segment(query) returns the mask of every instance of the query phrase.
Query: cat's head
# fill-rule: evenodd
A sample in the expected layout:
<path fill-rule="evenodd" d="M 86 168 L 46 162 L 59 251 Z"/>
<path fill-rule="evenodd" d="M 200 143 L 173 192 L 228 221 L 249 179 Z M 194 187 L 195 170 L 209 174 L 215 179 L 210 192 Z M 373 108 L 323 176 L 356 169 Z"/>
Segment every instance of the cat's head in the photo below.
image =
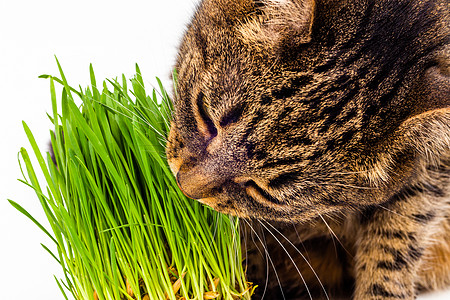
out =
<path fill-rule="evenodd" d="M 438 8 L 410 4 L 400 12 L 394 7 L 381 8 L 373 3 L 339 5 L 338 1 L 289 0 L 253 1 L 207 0 L 201 3 L 182 41 L 177 62 L 178 82 L 174 102 L 174 114 L 167 146 L 167 158 L 180 187 L 186 195 L 225 213 L 281 221 L 302 221 L 323 214 L 386 202 L 411 177 L 423 152 L 430 148 L 442 148 L 436 157 L 449 146 L 449 100 L 448 77 L 447 52 L 442 51 L 448 43 L 448 32 L 439 31 L 439 20 L 422 19 L 420 15 L 441 12 Z M 397 30 L 417 18 L 416 27 Z M 436 54 L 439 50 L 444 57 L 440 62 Z M 425 41 L 419 30 L 429 33 Z M 438 134 L 442 135 L 444 142 L 435 141 Z"/>

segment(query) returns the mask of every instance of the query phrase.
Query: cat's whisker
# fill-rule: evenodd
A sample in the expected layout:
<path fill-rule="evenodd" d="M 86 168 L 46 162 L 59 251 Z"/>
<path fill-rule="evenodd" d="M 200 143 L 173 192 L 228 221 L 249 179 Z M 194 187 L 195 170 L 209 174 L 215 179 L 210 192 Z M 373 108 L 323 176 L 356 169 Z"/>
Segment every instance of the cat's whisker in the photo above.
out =
<path fill-rule="evenodd" d="M 336 254 L 337 254 L 337 250 L 336 245 L 334 242 L 334 238 L 335 238 L 344 250 L 351 256 L 353 256 L 346 248 L 339 238 L 332 229 L 326 221 L 321 214 L 318 214 L 319 216 L 322 220 L 330 232 L 332 237 L 332 240 L 336 250 Z"/>
<path fill-rule="evenodd" d="M 121 104 L 123 108 L 131 114 L 131 115 L 136 117 L 138 119 L 133 119 L 132 117 L 109 106 L 105 106 L 107 107 L 111 110 L 118 114 L 119 114 L 128 118 L 131 120 L 136 120 L 140 125 L 149 127 L 150 128 L 156 133 L 158 134 L 161 139 L 167 141 L 167 140 L 166 136 L 154 127 L 148 122 L 143 118 L 137 114 L 127 108 Z"/>
<path fill-rule="evenodd" d="M 265 298 L 264 297 L 267 291 L 269 280 L 269 272 L 268 259 L 270 259 L 271 258 L 269 252 L 267 251 L 265 252 L 266 266 L 266 278 L 265 289 L 261 298 Z M 263 240 L 263 244 L 266 250 L 267 248 L 268 250 L 266 238 L 263 230 L 261 230 L 261 233 Z M 283 298 L 284 300 L 285 298 L 282 286 L 280 281 L 278 279 L 278 281 Z M 273 266 L 274 272 L 277 274 L 276 268 L 277 267 Z M 260 229 L 261 229 L 261 225 L 259 225 Z"/>
<path fill-rule="evenodd" d="M 111 101 L 116 103 L 117 104 L 132 115 L 133 116 L 135 116 L 141 120 L 143 122 L 138 122 L 142 125 L 146 125 L 148 126 L 151 124 L 137 114 L 129 109 L 120 102 L 110 96 L 111 95 L 106 94 L 106 98 L 107 96 Z M 91 98 L 90 100 L 91 100 L 94 102 L 96 102 L 107 108 L 128 118 L 131 120 L 133 119 L 128 115 L 119 111 L 118 110 L 101 102 Z"/>
<path fill-rule="evenodd" d="M 294 260 L 285 247 L 281 242 L 270 229 L 266 226 L 264 224 L 261 220 L 257 220 L 272 236 L 279 244 L 287 255 L 290 261 L 291 261 L 300 277 L 311 300 L 313 299 L 311 293 L 303 276 L 298 268 L 298 267 Z M 281 235 L 300 253 L 296 247 L 282 234 L 270 224 L 271 223 L 265 222 L 273 228 Z M 314 273 L 315 273 L 313 269 L 311 268 Z M 304 258 L 303 254 L 302 257 Z"/>
<path fill-rule="evenodd" d="M 164 95 L 162 94 L 160 89 L 156 87 L 149 81 L 146 82 L 152 87 L 152 88 L 161 98 L 162 100 L 164 97 Z M 165 123 L 169 128 L 170 122 L 170 121 L 165 118 L 164 115 L 162 115 Z M 143 88 L 145 87 L 138 81 L 139 85 Z M 150 97 L 154 104 L 156 104 L 152 97 Z M 136 74 L 142 77 L 142 74 L 138 73 Z M 143 108 L 148 110 L 150 110 L 147 108 Z"/>
<path fill-rule="evenodd" d="M 239 219 L 229 215 L 230 222 L 234 225 L 232 226 L 233 230 L 232 234 L 233 240 L 233 248 L 235 253 L 235 257 L 241 257 L 239 256 L 243 253 L 240 253 L 241 249 L 241 244 L 240 246 L 241 241 L 240 239 L 241 237 L 238 231 L 236 230 L 240 228 L 240 224 Z"/>
<path fill-rule="evenodd" d="M 117 110 L 110 106 L 106 105 L 103 103 L 97 100 L 91 98 L 90 100 L 91 100 L 94 102 L 96 102 L 116 113 L 121 115 L 131 120 L 133 120 L 132 117 L 124 113 Z M 137 120 L 138 123 L 144 126 L 152 126 L 147 121 L 141 118 L 140 119 L 142 120 Z M 117 102 L 119 104 L 125 109 L 133 115 L 137 117 L 139 117 L 139 116 L 122 105 L 121 103 Z M 115 100 L 108 95 L 107 95 L 111 100 Z"/>
<path fill-rule="evenodd" d="M 309 259 L 309 255 L 307 249 L 304 244 L 302 239 L 301 238 L 296 226 L 295 227 L 296 223 L 295 225 L 292 221 L 290 222 L 294 229 L 299 242 L 302 246 L 304 251 L 305 251 L 305 252 L 307 259 Z"/>
<path fill-rule="evenodd" d="M 214 225 L 213 238 L 215 238 L 218 230 L 219 219 L 218 221 L 219 215 L 216 215 L 214 222 Z"/>
<path fill-rule="evenodd" d="M 161 145 L 165 147 L 165 145 L 166 145 L 168 141 L 166 137 L 161 137 L 158 139 Z"/>
<path fill-rule="evenodd" d="M 258 85 L 264 78 L 276 65 L 279 61 L 279 58 L 278 57 L 274 59 L 274 61 L 270 67 L 268 68 L 267 69 L 259 79 L 260 80 L 255 81 L 255 85 Z"/>
<path fill-rule="evenodd" d="M 397 215 L 410 220 L 414 220 L 418 222 L 421 222 L 424 221 L 419 218 L 409 215 L 405 215 L 392 210 L 380 204 L 377 205 L 377 206 L 389 212 Z"/>
<path fill-rule="evenodd" d="M 278 283 L 280 287 L 283 299 L 286 300 L 283 291 L 280 279 L 277 272 L 276 268 L 271 258 L 265 242 L 265 237 L 264 240 L 261 238 L 253 227 L 247 220 L 243 219 L 241 219 L 245 221 L 253 233 L 252 238 L 253 239 L 253 236 L 256 236 L 263 248 L 265 254 L 267 267 L 266 268 L 267 271 L 266 276 L 265 286 L 262 297 L 261 298 L 263 299 L 265 294 L 267 290 L 268 284 L 269 270 L 268 265 L 270 261 L 270 263 L 273 269 Z M 260 251 L 259 247 L 257 246 L 258 250 Z M 256 242 L 253 240 L 255 244 L 256 246 Z"/>
<path fill-rule="evenodd" d="M 329 172 L 328 175 L 332 177 L 334 177 L 336 175 L 348 175 L 361 174 L 368 173 L 371 171 L 365 170 L 360 170 L 362 171 L 357 171 L 341 172 Z"/>
<path fill-rule="evenodd" d="M 404 218 L 411 219 L 411 217 L 409 216 L 404 215 L 394 211 L 380 204 L 377 205 L 377 206 L 391 213 L 395 214 Z"/>
<path fill-rule="evenodd" d="M 319 216 L 322 220 L 326 226 L 330 234 L 331 239 L 333 243 L 334 249 L 335 247 L 335 251 L 336 259 L 338 256 L 338 252 L 337 247 L 335 241 L 335 237 L 341 245 L 342 245 L 339 240 L 336 236 L 334 232 L 331 229 L 328 224 L 324 219 L 320 213 Z"/>
<path fill-rule="evenodd" d="M 318 275 L 317 274 L 314 269 L 306 258 L 296 246 L 282 233 L 275 227 L 271 224 L 268 222 L 264 222 L 268 225 L 284 238 L 295 250 L 296 252 L 300 254 L 300 255 L 309 267 L 318 281 L 321 287 L 325 294 L 325 297 L 329 300 L 328 294 Z M 288 255 L 290 259 L 295 266 L 303 282 L 308 293 L 312 300 L 312 298 L 310 292 L 304 279 L 297 267 L 291 256 L 290 256 L 288 252 L 282 244 L 269 229 L 260 222 L 261 224 L 262 225 L 268 230 L 281 246 Z"/>
<path fill-rule="evenodd" d="M 243 240 L 243 246 L 245 258 L 244 257 L 245 265 L 244 269 L 246 274 L 248 274 L 247 269 L 248 271 L 248 246 L 247 241 L 249 237 L 248 236 L 248 231 L 246 226 L 240 226 L 240 233 L 242 237 L 241 242 L 241 244 Z"/>
<path fill-rule="evenodd" d="M 147 81 L 155 92 L 162 98 L 160 99 L 164 99 L 164 95 L 161 93 L 160 89 L 156 88 L 150 81 Z M 170 120 L 169 120 L 165 118 L 165 114 L 160 115 L 162 116 L 165 123 L 168 128 L 170 127 Z M 153 99 L 154 98 L 150 97 L 154 104 L 155 103 L 157 105 Z M 144 109 L 150 110 L 148 108 L 144 107 Z M 168 92 L 166 91 L 165 91 L 166 93 Z"/>
<path fill-rule="evenodd" d="M 162 133 L 158 130 L 155 128 L 148 122 L 143 118 L 134 112 L 129 109 L 121 103 L 107 94 L 106 95 L 109 99 L 117 104 L 132 115 L 133 116 L 137 117 L 141 122 L 138 121 L 141 125 L 150 127 L 152 130 L 156 132 L 159 136 L 167 141 L 167 139 L 166 135 Z M 89 99 L 100 104 L 115 112 L 132 120 L 132 118 L 128 115 L 117 110 L 94 99 Z M 166 125 L 170 123 L 164 117 L 164 123 L 165 121 Z"/>
<path fill-rule="evenodd" d="M 333 182 L 316 182 L 317 185 L 328 186 L 337 186 L 349 188 L 367 190 L 375 190 L 378 188 L 373 187 L 361 186 L 357 186 L 348 184 L 344 184 Z"/>

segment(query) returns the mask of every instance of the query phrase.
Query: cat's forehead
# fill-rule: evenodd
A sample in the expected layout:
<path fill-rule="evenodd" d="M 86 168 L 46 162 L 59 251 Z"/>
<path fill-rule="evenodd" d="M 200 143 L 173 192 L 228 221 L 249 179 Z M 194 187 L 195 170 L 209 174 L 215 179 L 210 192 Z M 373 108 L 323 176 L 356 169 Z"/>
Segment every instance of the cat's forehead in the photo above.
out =
<path fill-rule="evenodd" d="M 228 63 L 227 59 L 238 58 L 244 62 L 249 62 L 251 57 L 258 57 L 264 59 L 272 56 L 279 49 L 289 45 L 294 39 L 296 43 L 303 43 L 309 41 L 310 28 L 312 23 L 312 16 L 314 9 L 313 1 L 305 0 L 301 8 L 291 3 L 287 6 L 287 1 L 274 1 L 270 0 L 258 1 L 245 0 L 241 1 L 221 0 L 217 1 L 207 0 L 201 3 L 183 39 L 179 54 L 179 59 L 195 58 L 209 64 L 213 62 L 224 64 Z"/>

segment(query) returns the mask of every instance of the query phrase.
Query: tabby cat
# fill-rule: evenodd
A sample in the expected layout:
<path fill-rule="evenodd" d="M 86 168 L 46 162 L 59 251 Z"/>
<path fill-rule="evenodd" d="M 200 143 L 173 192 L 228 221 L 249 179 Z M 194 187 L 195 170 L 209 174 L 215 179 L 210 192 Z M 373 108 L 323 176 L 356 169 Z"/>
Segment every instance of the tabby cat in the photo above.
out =
<path fill-rule="evenodd" d="M 336 295 L 356 299 L 414 299 L 418 291 L 446 287 L 450 282 L 450 8 L 448 0 L 205 0 L 200 3 L 182 41 L 177 61 L 178 83 L 174 99 L 174 112 L 167 147 L 167 158 L 180 187 L 185 194 L 221 212 L 239 216 L 248 228 L 245 240 L 248 249 L 246 262 L 249 279 L 258 285 L 254 299 L 293 299 L 322 297 L 335 299 Z"/>

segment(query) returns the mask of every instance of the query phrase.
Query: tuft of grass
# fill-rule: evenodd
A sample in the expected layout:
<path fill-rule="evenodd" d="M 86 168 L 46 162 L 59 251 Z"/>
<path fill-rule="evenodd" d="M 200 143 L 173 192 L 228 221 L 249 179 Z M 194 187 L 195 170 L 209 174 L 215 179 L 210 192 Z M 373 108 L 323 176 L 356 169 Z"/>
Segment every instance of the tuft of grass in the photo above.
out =
<path fill-rule="evenodd" d="M 23 147 L 20 152 L 23 183 L 34 189 L 52 229 L 47 229 L 16 202 L 9 200 L 11 204 L 30 219 L 49 236 L 55 245 L 43 248 L 62 266 L 64 277 L 56 281 L 65 299 L 71 294 L 76 299 L 102 300 L 109 299 L 249 299 L 254 288 L 247 281 L 243 271 L 238 219 L 218 213 L 184 196 L 179 190 L 166 162 L 164 147 L 171 115 L 171 100 L 158 79 L 159 91 L 154 90 L 147 96 L 140 70 L 136 64 L 136 76 L 128 82 L 122 74 L 121 80 L 109 80 L 98 87 L 91 64 L 90 69 L 91 86 L 78 90 L 69 85 L 57 60 L 61 78 L 45 75 L 41 76 L 50 80 L 52 111 L 48 116 L 55 127 L 50 134 L 55 164 L 48 152 L 44 155 L 38 146 L 27 124 L 22 123 L 39 166 L 32 165 L 28 151 Z M 44 188 L 38 180 L 36 169 L 43 173 L 46 183 Z M 55 90 L 55 81 L 63 86 L 59 102 Z"/>

